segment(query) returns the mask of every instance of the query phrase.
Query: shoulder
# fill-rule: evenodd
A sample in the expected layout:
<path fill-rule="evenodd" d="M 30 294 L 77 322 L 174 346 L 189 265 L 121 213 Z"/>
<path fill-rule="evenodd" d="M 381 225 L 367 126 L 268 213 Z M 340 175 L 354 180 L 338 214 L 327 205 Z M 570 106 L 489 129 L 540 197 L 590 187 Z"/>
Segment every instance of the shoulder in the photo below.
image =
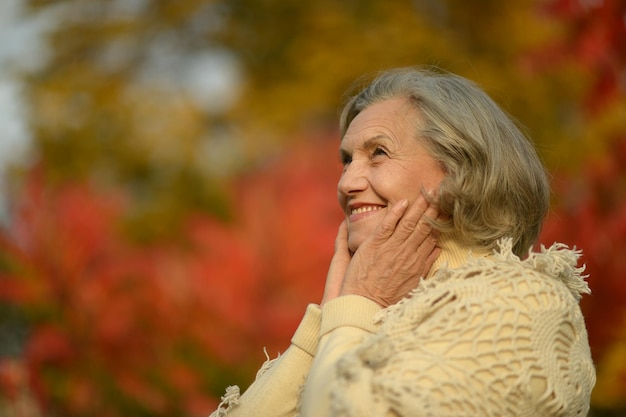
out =
<path fill-rule="evenodd" d="M 380 313 L 378 319 L 381 323 L 391 321 L 387 326 L 401 325 L 406 326 L 423 325 L 426 320 L 449 320 L 454 317 L 459 320 L 469 320 L 473 317 L 482 317 L 475 320 L 484 320 L 486 316 L 494 320 L 501 320 L 500 314 L 531 317 L 538 321 L 553 320 L 555 315 L 567 315 L 583 326 L 579 303 L 582 294 L 590 292 L 582 272 L 584 268 L 577 267 L 580 252 L 559 244 L 530 253 L 523 261 L 511 252 L 510 241 L 501 241 L 500 248 L 487 258 L 472 258 L 463 266 L 453 269 L 441 269 L 434 276 L 424 281 L 405 299 Z M 544 315 L 549 310 L 551 315 Z"/>
<path fill-rule="evenodd" d="M 579 304 L 581 293 L 589 292 L 580 267 L 576 267 L 579 253 L 560 245 L 531 254 L 523 261 L 504 248 L 490 257 L 471 260 L 461 267 L 450 270 L 442 270 L 414 291 L 411 296 L 386 311 L 386 316 L 379 316 L 382 322 L 381 333 L 396 352 L 427 352 L 429 357 L 437 357 L 448 363 L 458 361 L 466 366 L 485 370 L 513 359 L 518 365 L 516 375 L 523 379 L 538 378 L 544 382 L 549 381 L 557 392 L 566 385 L 568 390 L 579 381 L 585 381 L 586 388 L 593 387 L 594 375 L 585 323 Z M 546 390 L 541 385 L 536 394 L 540 396 Z"/>
<path fill-rule="evenodd" d="M 532 260 L 521 261 L 516 258 L 505 258 L 495 255 L 491 257 L 472 260 L 462 267 L 450 271 L 443 270 L 433 279 L 432 283 L 426 284 L 422 295 L 433 294 L 443 292 L 454 294 L 456 301 L 478 302 L 501 303 L 519 302 L 527 309 L 539 309 L 571 306 L 577 305 L 580 298 L 580 293 L 572 291 L 568 286 L 569 280 L 575 278 L 561 279 L 558 275 L 536 268 Z"/>
<path fill-rule="evenodd" d="M 577 253 L 559 245 L 528 256 L 524 261 L 505 251 L 498 252 L 489 258 L 473 260 L 455 270 L 444 270 L 425 282 L 406 299 L 378 316 L 382 322 L 379 333 L 364 344 L 358 354 L 366 365 L 375 369 L 381 385 L 388 385 L 391 392 L 397 392 L 397 386 L 420 388 L 399 400 L 409 408 L 427 403 L 442 416 L 452 400 L 463 405 L 465 411 L 492 407 L 495 415 L 502 415 L 511 410 L 527 410 L 515 415 L 550 415 L 567 409 L 562 415 L 584 415 L 595 379 L 583 317 L 578 304 L 580 293 L 577 289 L 586 287 L 580 269 L 576 267 Z M 453 387 L 454 399 L 439 394 L 446 387 Z M 410 381 L 405 380 L 407 375 L 413 375 Z"/>

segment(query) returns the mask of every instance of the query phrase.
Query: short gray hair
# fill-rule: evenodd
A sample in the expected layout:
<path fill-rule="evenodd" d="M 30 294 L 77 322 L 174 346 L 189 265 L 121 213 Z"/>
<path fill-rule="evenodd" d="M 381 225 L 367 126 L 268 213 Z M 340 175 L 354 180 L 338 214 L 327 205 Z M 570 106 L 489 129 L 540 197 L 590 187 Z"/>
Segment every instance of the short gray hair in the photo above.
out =
<path fill-rule="evenodd" d="M 466 243 L 494 248 L 501 237 L 513 238 L 513 248 L 516 255 L 523 256 L 538 238 L 544 218 L 549 208 L 550 190 L 546 172 L 533 145 L 505 112 L 476 84 L 460 76 L 433 69 L 415 68 L 400 68 L 382 72 L 366 87 L 347 101 L 340 118 L 340 130 L 342 138 L 352 120 L 369 105 L 392 98 L 405 98 L 416 107 L 421 117 L 417 122 L 416 137 L 424 140 L 433 157 L 441 163 L 446 175 L 440 187 L 438 201 L 440 212 L 450 217 L 448 221 L 438 223 L 437 227 L 443 232 L 453 232 Z"/>

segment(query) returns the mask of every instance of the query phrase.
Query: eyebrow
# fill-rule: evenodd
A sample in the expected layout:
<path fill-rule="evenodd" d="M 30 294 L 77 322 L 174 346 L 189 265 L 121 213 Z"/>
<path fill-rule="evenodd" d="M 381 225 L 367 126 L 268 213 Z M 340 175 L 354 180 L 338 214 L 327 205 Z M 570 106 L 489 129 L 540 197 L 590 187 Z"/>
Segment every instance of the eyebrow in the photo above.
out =
<path fill-rule="evenodd" d="M 359 148 L 367 151 L 377 147 L 382 139 L 386 139 L 387 137 L 386 135 L 380 134 L 367 139 L 359 146 Z M 349 157 L 353 153 L 340 146 L 339 151 L 339 156 L 341 161 L 345 157 Z"/>

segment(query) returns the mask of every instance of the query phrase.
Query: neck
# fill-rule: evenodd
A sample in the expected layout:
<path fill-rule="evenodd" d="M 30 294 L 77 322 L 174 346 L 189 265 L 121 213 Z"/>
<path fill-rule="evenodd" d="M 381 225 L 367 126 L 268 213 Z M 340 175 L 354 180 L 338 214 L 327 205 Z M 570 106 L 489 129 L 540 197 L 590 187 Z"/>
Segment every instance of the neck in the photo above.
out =
<path fill-rule="evenodd" d="M 426 276 L 426 279 L 430 277 L 438 270 L 445 267 L 446 268 L 454 269 L 465 264 L 470 257 L 476 258 L 489 256 L 492 252 L 483 247 L 474 245 L 469 245 L 465 243 L 459 238 L 453 234 L 442 234 L 439 240 L 439 245 L 441 248 L 441 253 L 435 261 Z"/>

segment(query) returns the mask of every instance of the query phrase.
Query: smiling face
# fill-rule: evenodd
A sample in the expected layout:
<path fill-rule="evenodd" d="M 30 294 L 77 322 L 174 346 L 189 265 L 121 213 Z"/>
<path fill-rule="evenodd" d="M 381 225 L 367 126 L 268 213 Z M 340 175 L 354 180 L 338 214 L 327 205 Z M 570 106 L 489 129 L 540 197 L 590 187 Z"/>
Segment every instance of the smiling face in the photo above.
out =
<path fill-rule="evenodd" d="M 344 169 L 338 184 L 338 201 L 346 215 L 348 227 L 348 246 L 353 253 L 373 231 L 393 205 L 405 198 L 411 204 L 415 201 L 421 192 L 422 187 L 427 190 L 437 189 L 444 177 L 444 172 L 440 164 L 431 156 L 421 139 L 415 137 L 419 112 L 404 98 L 392 98 L 368 106 L 352 120 L 341 142 L 340 153 Z"/>

